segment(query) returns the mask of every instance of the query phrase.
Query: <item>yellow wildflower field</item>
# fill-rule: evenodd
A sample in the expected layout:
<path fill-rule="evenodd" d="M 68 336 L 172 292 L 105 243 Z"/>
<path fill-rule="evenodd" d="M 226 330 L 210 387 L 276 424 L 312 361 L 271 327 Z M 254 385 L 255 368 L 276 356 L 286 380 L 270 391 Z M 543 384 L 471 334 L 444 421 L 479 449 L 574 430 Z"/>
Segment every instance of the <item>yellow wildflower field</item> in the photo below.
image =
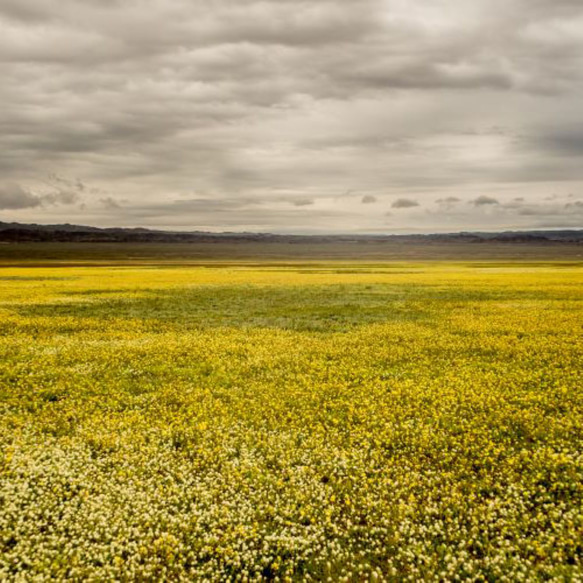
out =
<path fill-rule="evenodd" d="M 536 263 L 295 263 L 174 266 L 3 267 L 0 276 L 0 580 L 208 580 L 444 581 L 456 578 L 479 581 L 583 580 L 583 264 L 574 262 Z"/>

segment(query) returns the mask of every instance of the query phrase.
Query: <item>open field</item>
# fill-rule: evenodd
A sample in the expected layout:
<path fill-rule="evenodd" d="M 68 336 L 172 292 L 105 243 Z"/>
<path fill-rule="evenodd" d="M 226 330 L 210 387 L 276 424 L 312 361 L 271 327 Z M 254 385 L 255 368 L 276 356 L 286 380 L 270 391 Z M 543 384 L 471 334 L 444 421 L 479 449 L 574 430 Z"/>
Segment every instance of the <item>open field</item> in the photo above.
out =
<path fill-rule="evenodd" d="M 574 261 L 518 261 L 516 256 L 480 262 L 396 262 L 210 263 L 206 266 L 136 265 L 106 257 L 111 266 L 33 267 L 14 264 L 55 260 L 55 253 L 16 256 L 3 245 L 0 286 L 0 580 L 232 580 L 241 579 L 388 581 L 450 580 L 458 577 L 478 581 L 583 580 L 583 263 Z M 56 257 L 72 265 L 78 256 Z"/>
<path fill-rule="evenodd" d="M 470 243 L 414 240 L 368 240 L 342 241 L 332 240 L 317 242 L 310 241 L 290 242 L 273 241 L 267 242 L 245 240 L 236 242 L 220 241 L 209 242 L 167 243 L 142 242 L 138 243 L 104 243 L 50 242 L 12 243 L 0 242 L 0 265 L 37 265 L 41 266 L 99 264 L 104 265 L 169 264 L 184 265 L 185 263 L 247 261 L 312 261 L 317 260 L 350 261 L 426 261 L 431 260 L 454 261 L 465 260 L 560 261 L 564 260 L 583 261 L 583 244 L 562 242 L 495 242 L 487 241 Z"/>

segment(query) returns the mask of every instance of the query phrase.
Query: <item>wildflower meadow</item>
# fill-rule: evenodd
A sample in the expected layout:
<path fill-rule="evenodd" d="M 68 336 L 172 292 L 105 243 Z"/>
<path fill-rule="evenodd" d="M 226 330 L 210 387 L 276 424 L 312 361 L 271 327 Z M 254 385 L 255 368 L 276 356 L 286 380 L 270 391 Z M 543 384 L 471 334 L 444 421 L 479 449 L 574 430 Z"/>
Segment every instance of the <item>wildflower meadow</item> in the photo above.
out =
<path fill-rule="evenodd" d="M 3 267 L 0 271 L 0 579 L 8 581 L 260 581 L 583 581 L 583 264 L 575 262 L 357 263 L 224 263 L 204 265 L 94 265 L 70 267 Z"/>

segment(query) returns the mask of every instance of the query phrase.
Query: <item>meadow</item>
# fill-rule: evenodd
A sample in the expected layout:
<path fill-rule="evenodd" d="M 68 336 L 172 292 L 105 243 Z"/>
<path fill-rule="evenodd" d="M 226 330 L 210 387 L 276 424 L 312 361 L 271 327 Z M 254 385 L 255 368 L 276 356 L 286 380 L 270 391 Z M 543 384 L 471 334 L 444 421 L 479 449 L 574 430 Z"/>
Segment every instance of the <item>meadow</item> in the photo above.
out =
<path fill-rule="evenodd" d="M 227 262 L 203 265 L 5 266 L 0 269 L 0 580 L 240 581 L 261 580 L 298 581 L 583 581 L 583 264 L 579 261 L 497 261 L 485 262 Z"/>

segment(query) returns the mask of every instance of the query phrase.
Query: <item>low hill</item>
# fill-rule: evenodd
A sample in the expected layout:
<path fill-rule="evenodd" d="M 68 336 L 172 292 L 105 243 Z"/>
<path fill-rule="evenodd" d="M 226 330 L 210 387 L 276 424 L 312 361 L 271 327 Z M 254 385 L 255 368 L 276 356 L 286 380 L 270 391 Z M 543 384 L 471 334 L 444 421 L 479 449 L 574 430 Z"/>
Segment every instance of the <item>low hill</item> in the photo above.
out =
<path fill-rule="evenodd" d="M 486 242 L 515 243 L 583 243 L 583 230 L 522 231 L 490 232 L 469 232 L 434 234 L 392 235 L 288 235 L 265 233 L 228 232 L 216 233 L 198 231 L 184 232 L 153 230 L 142 228 L 102 228 L 80 225 L 65 224 L 45 225 L 0 222 L 0 241 L 9 242 L 134 242 L 162 243 L 245 242 L 303 243 L 317 244 L 350 242 L 355 243 L 380 242 L 384 241 L 401 242 L 482 243 Z"/>

